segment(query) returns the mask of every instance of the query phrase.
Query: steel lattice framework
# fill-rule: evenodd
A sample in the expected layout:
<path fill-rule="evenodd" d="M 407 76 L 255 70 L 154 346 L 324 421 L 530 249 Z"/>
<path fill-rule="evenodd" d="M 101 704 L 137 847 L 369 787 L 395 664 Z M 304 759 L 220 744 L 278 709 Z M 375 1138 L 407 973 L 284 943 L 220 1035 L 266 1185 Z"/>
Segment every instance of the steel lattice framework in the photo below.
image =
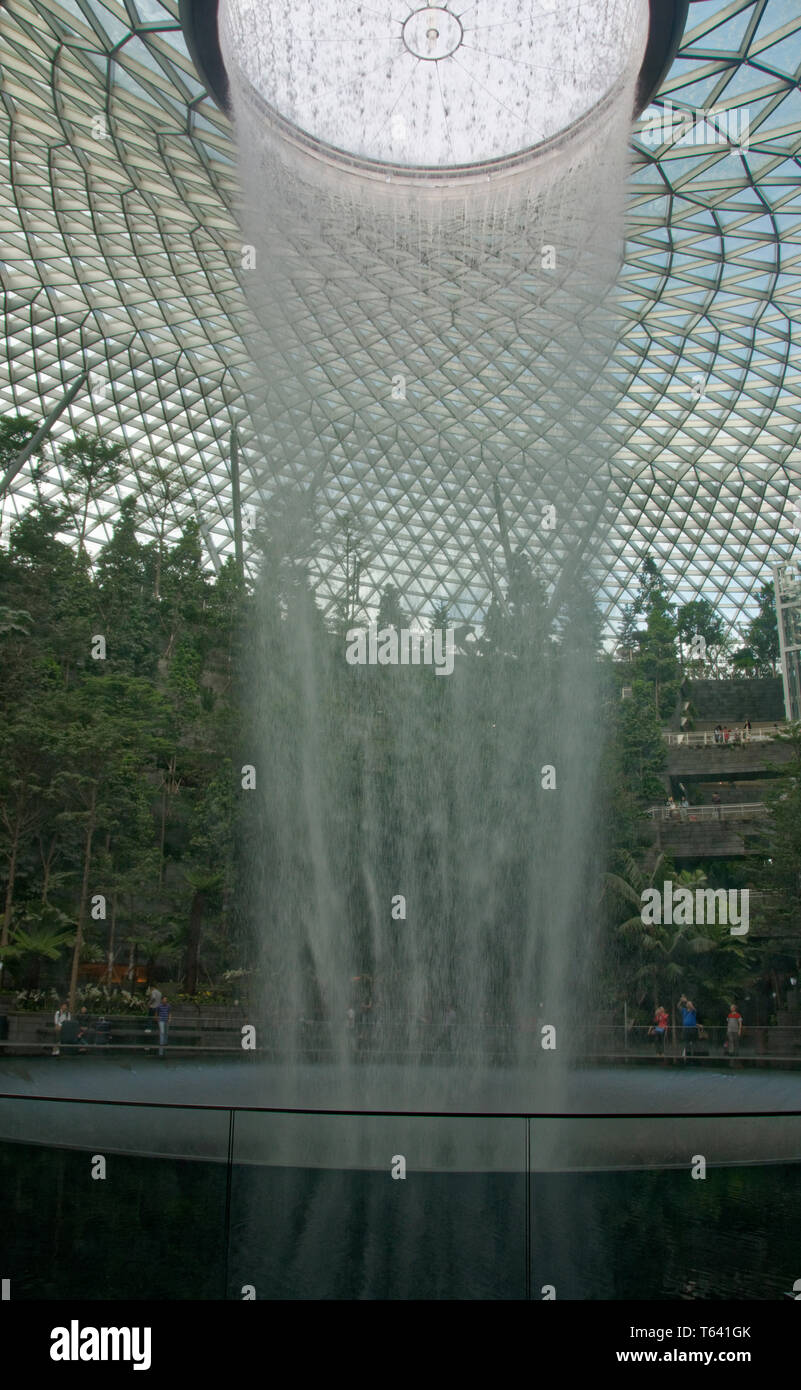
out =
<path fill-rule="evenodd" d="M 56 496 L 62 484 L 56 451 L 59 439 L 78 429 L 96 429 L 126 444 L 131 472 L 97 504 L 91 523 L 95 544 L 107 538 L 122 496 L 147 487 L 145 468 L 155 458 L 175 480 L 172 516 L 176 533 L 189 515 L 198 515 L 213 564 L 234 547 L 229 442 L 234 426 L 241 441 L 243 502 L 255 497 L 261 466 L 245 401 L 253 377 L 245 342 L 256 333 L 242 287 L 235 154 L 229 122 L 203 90 L 186 49 L 173 0 L 9 0 L 0 9 L 0 117 L 3 167 L 0 218 L 5 349 L 0 371 L 0 410 L 45 417 L 86 369 L 90 374 L 53 430 L 45 490 Z M 798 438 L 801 415 L 801 369 L 797 342 L 801 276 L 801 6 L 797 0 L 699 0 L 692 4 L 682 47 L 659 97 L 635 128 L 626 261 L 621 279 L 622 328 L 614 362 L 622 399 L 614 420 L 612 550 L 615 558 L 600 597 L 611 619 L 629 594 L 642 557 L 651 552 L 681 601 L 704 593 L 735 625 L 771 568 L 797 554 L 801 498 Z M 467 620 L 480 620 L 487 596 L 484 578 L 469 582 L 461 564 L 440 591 Z M 27 465 L 16 475 L 5 501 L 5 524 L 32 501 L 35 487 Z M 446 556 L 460 550 L 459 534 L 431 500 L 429 523 Z M 391 550 L 373 571 L 376 588 L 393 576 Z M 404 596 L 411 611 L 431 598 L 411 585 Z M 369 511 L 380 529 L 381 494 L 372 494 Z M 321 589 L 334 599 L 338 582 L 329 574 Z M 365 494 L 370 480 L 362 473 L 353 484 Z"/>

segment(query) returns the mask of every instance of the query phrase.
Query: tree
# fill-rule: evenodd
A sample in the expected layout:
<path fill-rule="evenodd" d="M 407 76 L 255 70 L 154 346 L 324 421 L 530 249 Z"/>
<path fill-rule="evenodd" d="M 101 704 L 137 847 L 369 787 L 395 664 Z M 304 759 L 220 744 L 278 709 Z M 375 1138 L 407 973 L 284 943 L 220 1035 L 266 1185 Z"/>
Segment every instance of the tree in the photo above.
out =
<path fill-rule="evenodd" d="M 634 604 L 634 610 L 639 615 L 648 613 L 654 601 L 658 597 L 666 601 L 666 587 L 663 575 L 654 559 L 650 556 L 646 556 L 641 567 L 638 579 L 638 594 Z"/>
<path fill-rule="evenodd" d="M 0 474 L 4 473 L 37 431 L 40 423 L 29 417 L 6 414 L 0 416 Z M 42 451 L 38 449 L 37 454 Z"/>
<path fill-rule="evenodd" d="M 633 662 L 638 646 L 638 613 L 634 602 L 622 605 L 621 614 L 621 623 L 617 635 L 615 652 L 619 659 L 629 662 Z"/>
<path fill-rule="evenodd" d="M 734 651 L 731 657 L 732 672 L 745 677 L 753 677 L 758 674 L 759 666 L 759 661 L 753 648 L 745 646 Z"/>
<path fill-rule="evenodd" d="M 43 960 L 55 961 L 59 959 L 64 949 L 73 942 L 73 934 L 65 914 L 52 907 L 45 905 L 35 909 L 28 909 L 21 925 L 15 928 L 9 945 L 0 949 L 0 957 L 4 960 L 11 958 L 21 958 L 25 972 L 25 989 L 38 989 L 41 965 Z"/>
<path fill-rule="evenodd" d="M 661 895 L 664 891 L 666 858 L 660 854 L 648 876 L 629 852 L 621 851 L 618 855 L 622 872 L 605 874 L 605 890 L 622 919 L 612 933 L 624 947 L 629 986 L 634 992 L 637 1003 L 641 1006 L 650 988 L 653 1005 L 670 1000 L 675 1031 L 675 991 L 683 986 L 697 993 L 696 984 L 715 999 L 723 999 L 740 987 L 746 959 L 744 943 L 732 936 L 726 923 L 644 923 L 642 919 L 642 893 L 654 887 Z M 671 881 L 693 892 L 706 885 L 706 873 L 701 869 L 670 874 Z M 703 977 L 699 972 L 698 957 L 704 957 Z"/>
<path fill-rule="evenodd" d="M 125 446 L 82 431 L 61 447 L 59 453 L 60 462 L 67 472 L 70 480 L 65 491 L 76 498 L 75 514 L 78 526 L 78 537 L 79 549 L 83 550 L 87 526 L 89 509 L 99 496 L 119 481 L 121 474 L 121 462 L 125 455 Z"/>
<path fill-rule="evenodd" d="M 126 670 L 131 674 L 154 675 L 159 652 L 158 639 L 159 606 L 153 592 L 153 562 L 152 547 L 143 545 L 137 538 L 138 519 L 136 499 L 127 497 L 122 503 L 112 536 L 100 551 L 94 565 L 95 586 L 100 617 L 98 630 L 109 635 L 108 669 Z"/>
<path fill-rule="evenodd" d="M 154 525 L 156 536 L 156 550 L 155 565 L 153 569 L 153 596 L 157 601 L 160 596 L 162 568 L 166 545 L 166 534 L 171 510 L 184 491 L 184 484 L 182 479 L 173 478 L 169 470 L 159 463 L 155 462 L 143 472 L 144 488 L 144 503 L 148 518 Z"/>
<path fill-rule="evenodd" d="M 674 709 L 678 691 L 678 680 L 679 670 L 676 655 L 677 628 L 670 606 L 661 591 L 654 589 L 648 601 L 645 632 L 640 636 L 640 646 L 636 664 L 638 677 L 652 684 L 655 708 L 662 720 L 669 718 Z"/>
<path fill-rule="evenodd" d="M 233 559 L 225 563 L 214 582 L 205 577 L 198 525 L 190 521 L 177 544 L 161 528 L 161 581 L 155 594 L 156 547 L 139 539 L 147 522 L 135 498 L 121 502 L 112 535 L 93 559 L 77 543 L 78 532 L 87 533 L 87 509 L 113 471 L 88 477 L 71 511 L 47 501 L 44 492 L 12 526 L 8 547 L 0 550 L 0 658 L 4 707 L 0 727 L 0 939 L 27 971 L 35 971 L 35 955 L 12 953 L 18 927 L 25 930 L 47 910 L 62 914 L 73 932 L 72 985 L 87 952 L 145 953 L 149 965 L 187 952 L 187 915 L 198 921 L 186 874 L 222 873 L 218 888 L 204 884 L 204 910 L 221 909 L 202 947 L 221 969 L 239 965 L 246 932 L 229 936 L 230 907 L 245 895 L 233 893 L 233 800 L 212 791 L 222 765 L 229 774 L 241 722 L 235 692 L 253 630 L 245 621 L 250 601 Z M 313 627 L 311 644 L 315 651 L 327 635 L 304 574 L 283 569 L 287 602 L 303 606 Z M 107 918 L 98 939 L 90 901 L 99 892 L 107 899 Z M 101 632 L 108 638 L 106 660 L 91 660 L 91 635 Z"/>
<path fill-rule="evenodd" d="M 663 799 L 666 790 L 660 776 L 666 766 L 667 756 L 660 722 L 647 684 L 641 680 L 634 680 L 629 697 L 618 701 L 615 736 L 618 771 L 628 795 L 641 802 Z"/>
<path fill-rule="evenodd" d="M 400 591 L 393 584 L 388 584 L 383 589 L 380 598 L 377 619 L 378 629 L 387 628 L 403 629 L 408 625 L 408 620 L 403 610 Z"/>
<path fill-rule="evenodd" d="M 782 773 L 766 798 L 769 820 L 765 835 L 766 857 L 758 872 L 758 886 L 768 897 L 767 921 L 784 933 L 790 932 L 797 937 L 796 948 L 801 952 L 801 724 L 794 724 L 780 740 L 791 747 L 792 761 L 781 768 Z"/>
<path fill-rule="evenodd" d="M 166 641 L 161 654 L 166 659 L 170 658 L 179 635 L 185 627 L 202 627 L 205 607 L 208 600 L 210 587 L 203 571 L 203 558 L 199 522 L 194 518 L 187 522 L 179 540 L 162 559 L 160 610 L 162 634 Z"/>
<path fill-rule="evenodd" d="M 0 612 L 0 637 L 10 634 L 30 636 L 31 615 L 26 611 L 1 607 Z"/>
<path fill-rule="evenodd" d="M 22 659 L 21 686 L 27 688 L 37 672 L 57 661 L 65 684 L 69 683 L 76 668 L 85 664 L 89 658 L 93 610 L 95 605 L 87 556 L 57 537 L 71 524 L 68 511 L 45 501 L 38 501 L 12 526 L 8 551 L 0 563 L 4 596 L 9 605 L 27 611 L 36 633 L 36 642 L 25 655 L 19 647 L 15 654 Z M 4 674 L 13 684 L 6 686 L 6 697 L 10 700 L 16 687 L 16 672 L 6 666 Z"/>
<path fill-rule="evenodd" d="M 774 585 L 772 581 L 762 585 L 757 596 L 758 610 L 755 616 L 749 623 L 746 633 L 746 646 L 750 648 L 755 656 L 758 673 L 763 676 L 775 675 L 780 652 Z"/>
<path fill-rule="evenodd" d="M 622 628 L 618 638 L 618 651 L 633 654 L 633 679 L 648 682 L 652 688 L 655 709 L 662 720 L 668 719 L 673 712 L 678 695 L 680 670 L 676 652 L 678 629 L 674 614 L 665 592 L 664 580 L 654 560 L 648 555 L 641 568 L 637 598 L 624 611 Z M 641 620 L 635 628 L 635 618 Z"/>
<path fill-rule="evenodd" d="M 447 601 L 444 600 L 435 606 L 430 621 L 430 629 L 432 633 L 439 631 L 446 631 L 450 625 L 450 610 Z"/>
<path fill-rule="evenodd" d="M 233 888 L 235 804 L 230 764 L 226 763 L 222 772 L 217 772 L 204 788 L 195 805 L 192 818 L 190 848 L 192 865 L 183 872 L 192 890 L 187 933 L 184 977 L 186 993 L 196 994 L 201 952 L 203 926 L 206 913 L 212 905 L 222 909 L 222 920 L 218 927 L 218 936 L 224 935 L 226 929 L 225 916 Z"/>
<path fill-rule="evenodd" d="M 39 428 L 38 422 L 29 417 L 5 414 L 0 416 L 0 477 L 4 476 L 10 465 L 14 463 L 19 454 Z M 41 456 L 41 444 L 34 453 L 34 458 Z M 6 494 L 4 493 L 0 501 L 4 504 Z M 35 477 L 35 463 L 31 467 Z"/>
<path fill-rule="evenodd" d="M 38 692 L 40 698 L 11 710 L 0 734 L 0 837 L 6 859 L 6 885 L 0 941 L 0 946 L 7 945 L 12 921 L 17 874 L 21 858 L 26 846 L 34 841 L 36 834 L 48 812 L 47 792 L 53 775 L 53 762 L 48 753 L 57 729 L 57 715 L 52 693 Z"/>
<path fill-rule="evenodd" d="M 691 648 L 686 658 L 687 663 L 700 662 L 704 664 L 710 649 L 717 649 L 725 638 L 725 625 L 709 600 L 702 598 L 683 604 L 677 609 L 676 624 L 679 641 L 679 656 L 681 667 L 685 670 L 685 648 Z M 703 645 L 701 655 L 693 656 L 693 638 L 703 638 Z"/>
<path fill-rule="evenodd" d="M 54 780 L 67 805 L 58 818 L 67 831 L 73 833 L 74 849 L 80 857 L 80 884 L 69 992 L 70 1008 L 74 1006 L 80 957 L 87 929 L 91 874 L 97 831 L 112 832 L 127 812 L 132 790 L 131 779 L 146 775 L 164 746 L 163 738 L 166 714 L 161 698 L 145 680 L 112 674 L 99 677 L 63 695 L 63 734 L 56 747 L 61 769 Z"/>

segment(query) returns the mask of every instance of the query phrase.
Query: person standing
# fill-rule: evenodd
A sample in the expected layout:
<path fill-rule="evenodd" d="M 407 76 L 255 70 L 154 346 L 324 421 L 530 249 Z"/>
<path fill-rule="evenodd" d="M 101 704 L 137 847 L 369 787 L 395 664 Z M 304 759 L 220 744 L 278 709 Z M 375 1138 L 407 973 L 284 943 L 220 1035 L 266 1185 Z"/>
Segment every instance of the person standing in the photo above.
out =
<path fill-rule="evenodd" d="M 157 1015 L 157 1010 L 162 1001 L 162 992 L 155 986 L 151 987 L 148 999 L 148 1015 L 154 1019 Z"/>
<path fill-rule="evenodd" d="M 737 1055 L 743 1024 L 742 1016 L 738 1012 L 735 1004 L 731 1002 L 729 1013 L 727 1017 L 727 1050 L 730 1057 Z"/>
<path fill-rule="evenodd" d="M 653 1026 L 652 1025 L 651 1033 L 654 1039 L 657 1053 L 664 1055 L 665 1051 L 669 1021 L 668 1013 L 663 1005 L 658 1005 L 655 1010 Z"/>
<path fill-rule="evenodd" d="M 159 1056 L 164 1057 L 164 1049 L 168 1041 L 169 1025 L 171 1017 L 171 1006 L 166 995 L 162 995 L 159 1003 L 156 1009 L 156 1017 L 158 1021 L 159 1037 Z"/>
<path fill-rule="evenodd" d="M 712 797 L 712 803 L 716 810 L 718 820 L 721 820 L 721 798 L 718 793 L 714 793 Z"/>
<path fill-rule="evenodd" d="M 62 1024 L 71 1020 L 71 1014 L 66 1001 L 55 1010 L 54 1021 L 56 1033 L 56 1044 L 52 1051 L 52 1055 L 56 1056 L 60 1055 L 60 1045 Z"/>
<path fill-rule="evenodd" d="M 744 723 L 743 730 L 744 741 L 748 742 L 751 738 L 751 723 L 750 719 L 746 719 Z"/>
<path fill-rule="evenodd" d="M 677 1003 L 682 1017 L 682 1040 L 683 1048 L 682 1057 L 693 1057 L 693 1048 L 698 1036 L 697 1013 L 695 1005 L 683 994 Z"/>

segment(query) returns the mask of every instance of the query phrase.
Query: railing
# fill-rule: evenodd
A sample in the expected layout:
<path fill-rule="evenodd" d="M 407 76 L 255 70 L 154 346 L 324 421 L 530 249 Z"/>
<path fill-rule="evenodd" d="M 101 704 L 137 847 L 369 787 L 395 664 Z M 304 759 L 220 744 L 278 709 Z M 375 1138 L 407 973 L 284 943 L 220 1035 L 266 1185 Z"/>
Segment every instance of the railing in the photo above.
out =
<path fill-rule="evenodd" d="M 689 822 L 757 819 L 767 814 L 768 809 L 763 802 L 749 803 L 710 805 L 694 805 L 685 807 L 651 806 L 646 814 L 653 820 L 676 822 Z"/>
<path fill-rule="evenodd" d="M 633 1025 L 627 1029 L 612 1025 L 600 1027 L 597 1031 L 598 1055 L 610 1057 L 619 1055 L 621 1048 L 627 1056 L 633 1058 L 652 1055 L 684 1060 L 684 1052 L 695 1058 L 707 1058 L 726 1061 L 736 1056 L 755 1058 L 760 1057 L 801 1061 L 801 1025 L 746 1025 L 733 1044 L 726 1025 L 707 1026 L 701 1023 L 699 1033 L 688 1046 L 681 1023 L 678 1017 L 675 1026 L 669 1025 L 666 1035 L 659 1039 L 647 1025 Z"/>
<path fill-rule="evenodd" d="M 86 1031 L 79 1036 L 73 1027 L 69 1034 L 56 1035 L 52 1011 L 12 1011 L 0 1017 L 0 1052 L 54 1054 L 69 1056 L 88 1054 L 99 1056 L 130 1052 L 141 1054 L 157 1054 L 160 1049 L 158 1026 L 153 1019 L 137 1014 L 105 1015 L 103 1020 L 89 1018 L 81 1024 Z M 198 1022 L 186 1017 L 171 1022 L 165 1047 L 173 1054 L 241 1054 L 241 1031 L 242 1015 L 234 1023 L 229 1020 Z M 69 1022 L 74 1026 L 79 1020 L 74 1019 Z"/>
<path fill-rule="evenodd" d="M 774 727 L 757 730 L 752 729 L 750 737 L 736 736 L 736 730 L 730 728 L 728 740 L 721 737 L 715 739 L 713 730 L 678 732 L 663 731 L 662 738 L 670 747 L 691 747 L 708 746 L 732 748 L 737 747 L 746 747 L 750 744 L 759 744 L 771 742 L 779 735 L 780 730 Z"/>
<path fill-rule="evenodd" d="M 349 1028 L 343 1020 L 291 1020 L 255 1024 L 255 1047 L 243 1048 L 241 1037 L 231 1036 L 224 1047 L 203 1037 L 191 1048 L 169 1038 L 164 1050 L 168 1059 L 239 1059 L 245 1067 L 257 1062 L 347 1063 L 432 1064 L 446 1067 L 523 1065 L 534 1068 L 549 1062 L 543 1047 L 539 1020 L 530 1019 L 518 1024 L 458 1022 L 447 1027 L 439 1021 L 377 1016 Z M 571 1019 L 556 1026 L 561 1046 L 577 1062 L 599 1059 L 621 1061 L 662 1053 L 661 1041 L 649 1036 L 648 1024 L 629 1025 L 599 1022 L 580 1023 Z M 80 1066 L 91 1058 L 113 1060 L 115 1055 L 158 1056 L 158 1042 L 145 1037 L 139 1045 L 126 1042 L 109 1045 L 60 1043 L 59 1056 L 51 1058 L 56 1039 L 53 1027 L 41 1027 L 32 1035 L 0 1041 L 0 1054 L 41 1056 L 45 1064 L 36 1077 L 56 1076 L 65 1058 Z M 747 1025 L 743 1031 L 740 1053 L 769 1060 L 801 1061 L 801 1018 L 798 1025 Z M 727 1028 L 724 1024 L 707 1027 L 696 1054 L 721 1059 L 726 1057 Z M 666 1055 L 681 1056 L 681 1025 L 668 1031 Z"/>

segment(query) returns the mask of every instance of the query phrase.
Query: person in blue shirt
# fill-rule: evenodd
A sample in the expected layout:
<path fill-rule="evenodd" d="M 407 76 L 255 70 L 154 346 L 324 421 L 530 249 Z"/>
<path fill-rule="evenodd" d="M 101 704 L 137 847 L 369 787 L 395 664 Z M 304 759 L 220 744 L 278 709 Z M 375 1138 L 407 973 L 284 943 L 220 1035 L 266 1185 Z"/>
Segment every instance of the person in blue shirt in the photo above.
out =
<path fill-rule="evenodd" d="M 686 995 L 682 995 L 677 1002 L 682 1018 L 682 1036 L 683 1050 L 682 1055 L 685 1057 L 693 1055 L 693 1046 L 697 1039 L 698 1032 L 697 1021 L 697 1012 L 694 1004 L 688 999 Z"/>
<path fill-rule="evenodd" d="M 156 1017 L 158 1022 L 159 1036 L 159 1056 L 164 1057 L 164 1048 L 167 1043 L 169 1026 L 172 1011 L 166 995 L 162 995 L 161 1001 L 156 1010 Z"/>

